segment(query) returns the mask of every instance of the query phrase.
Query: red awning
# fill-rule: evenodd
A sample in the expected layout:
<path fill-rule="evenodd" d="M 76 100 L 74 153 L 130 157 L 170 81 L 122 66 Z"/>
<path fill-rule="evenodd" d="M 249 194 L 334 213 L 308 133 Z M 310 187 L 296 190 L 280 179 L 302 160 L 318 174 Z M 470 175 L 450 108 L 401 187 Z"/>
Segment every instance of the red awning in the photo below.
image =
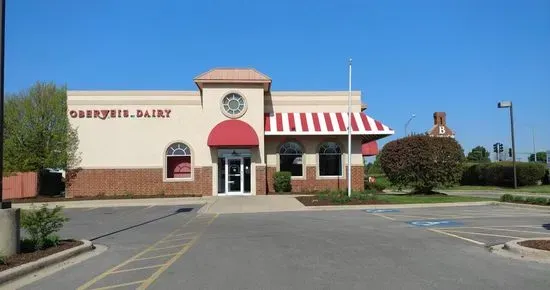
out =
<path fill-rule="evenodd" d="M 377 143 L 376 141 L 373 141 L 369 142 L 363 143 L 361 148 L 362 152 L 362 155 L 365 156 L 374 156 L 378 154 L 379 152 L 378 148 Z"/>
<path fill-rule="evenodd" d="M 248 123 L 238 120 L 227 120 L 219 123 L 212 129 L 208 137 L 207 145 L 213 147 L 252 147 L 259 146 L 259 140 L 255 131 Z"/>

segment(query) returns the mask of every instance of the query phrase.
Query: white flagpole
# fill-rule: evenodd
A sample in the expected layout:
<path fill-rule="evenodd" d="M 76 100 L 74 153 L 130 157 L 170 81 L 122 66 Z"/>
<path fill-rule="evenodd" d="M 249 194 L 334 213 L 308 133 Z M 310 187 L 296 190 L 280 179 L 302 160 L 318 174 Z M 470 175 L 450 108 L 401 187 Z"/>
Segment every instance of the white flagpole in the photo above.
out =
<path fill-rule="evenodd" d="M 351 120 L 352 92 L 352 60 L 350 57 L 349 64 L 349 85 L 348 106 L 348 151 L 347 149 L 348 155 L 347 179 L 348 183 L 348 196 L 351 197 L 351 186 L 352 182 L 351 181 L 352 177 L 351 170 L 351 136 Z"/>

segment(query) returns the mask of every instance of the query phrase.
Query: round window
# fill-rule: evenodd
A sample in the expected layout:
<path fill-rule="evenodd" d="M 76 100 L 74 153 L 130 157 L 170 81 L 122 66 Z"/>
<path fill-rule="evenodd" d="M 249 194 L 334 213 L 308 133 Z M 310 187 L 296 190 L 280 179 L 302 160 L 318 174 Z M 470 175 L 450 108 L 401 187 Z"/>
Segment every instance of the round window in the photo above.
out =
<path fill-rule="evenodd" d="M 240 95 L 236 93 L 230 93 L 225 96 L 222 100 L 222 110 L 225 115 L 232 118 L 236 118 L 241 116 L 244 114 L 246 107 L 246 102 L 244 98 Z"/>

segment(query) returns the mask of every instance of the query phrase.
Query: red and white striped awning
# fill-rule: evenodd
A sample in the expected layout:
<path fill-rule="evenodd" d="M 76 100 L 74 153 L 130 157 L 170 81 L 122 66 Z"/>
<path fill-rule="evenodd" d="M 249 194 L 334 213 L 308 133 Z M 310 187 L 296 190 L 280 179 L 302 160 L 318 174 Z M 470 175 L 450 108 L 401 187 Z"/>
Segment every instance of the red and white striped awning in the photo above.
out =
<path fill-rule="evenodd" d="M 266 113 L 264 123 L 265 135 L 343 135 L 347 135 L 348 112 L 311 112 L 309 113 Z M 378 121 L 361 112 L 352 112 L 351 125 L 352 135 L 377 135 L 381 137 L 395 134 L 392 129 Z"/>

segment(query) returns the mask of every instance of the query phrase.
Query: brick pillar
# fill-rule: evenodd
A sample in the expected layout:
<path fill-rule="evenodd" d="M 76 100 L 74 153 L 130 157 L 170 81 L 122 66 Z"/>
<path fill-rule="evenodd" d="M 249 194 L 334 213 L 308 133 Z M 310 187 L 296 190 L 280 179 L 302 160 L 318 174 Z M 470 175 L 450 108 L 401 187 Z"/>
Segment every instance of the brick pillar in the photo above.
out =
<path fill-rule="evenodd" d="M 266 172 L 266 166 L 262 165 L 256 165 L 256 195 L 266 195 L 267 193 Z"/>

